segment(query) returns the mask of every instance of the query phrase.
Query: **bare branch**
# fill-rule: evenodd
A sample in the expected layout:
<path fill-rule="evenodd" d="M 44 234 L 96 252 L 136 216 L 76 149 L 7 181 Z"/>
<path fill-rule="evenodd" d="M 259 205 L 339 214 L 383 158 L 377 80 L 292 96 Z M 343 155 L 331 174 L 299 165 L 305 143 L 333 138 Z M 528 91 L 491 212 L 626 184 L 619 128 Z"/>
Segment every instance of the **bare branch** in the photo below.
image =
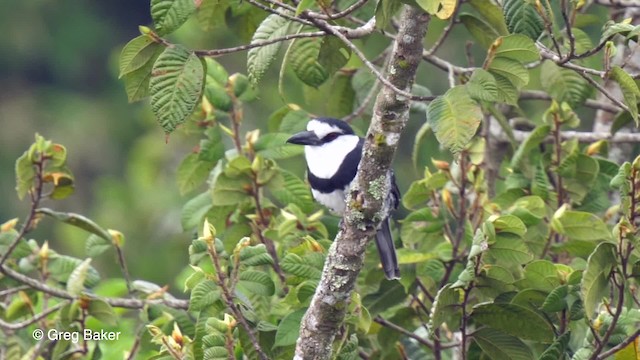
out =
<path fill-rule="evenodd" d="M 6 322 L 0 318 L 0 327 L 5 329 L 12 330 L 18 330 L 24 328 L 41 320 L 45 318 L 52 313 L 60 309 L 71 302 L 67 301 L 64 301 L 59 303 L 54 306 L 47 309 L 27 320 L 21 322 L 15 323 Z"/>
<path fill-rule="evenodd" d="M 596 359 L 601 360 L 605 359 L 623 349 L 636 340 L 640 335 L 640 329 L 638 329 L 629 337 L 622 342 L 618 344 L 610 349 L 606 351 L 601 353 Z"/>
<path fill-rule="evenodd" d="M 123 298 L 99 298 L 112 306 L 117 307 L 133 309 L 140 309 L 147 305 L 156 304 L 160 304 L 177 309 L 188 309 L 188 301 L 176 299 L 171 297 L 171 298 L 152 300 L 133 299 Z M 61 299 L 74 300 L 77 298 L 64 290 L 52 287 L 28 276 L 22 274 L 4 265 L 0 266 L 0 267 L 0 272 L 32 288 Z"/>
<path fill-rule="evenodd" d="M 374 319 L 375 322 L 389 328 L 393 330 L 401 333 L 417 341 L 421 344 L 431 349 L 433 349 L 434 344 L 427 339 L 421 337 L 412 332 L 409 331 L 404 328 L 385 319 L 380 316 L 376 316 Z M 461 345 L 458 343 L 453 342 L 453 343 L 442 344 L 440 345 L 442 349 L 452 348 Z"/>
<path fill-rule="evenodd" d="M 605 111 L 609 113 L 616 114 L 623 110 L 617 106 L 612 104 L 591 99 L 587 99 L 584 105 L 585 106 L 593 109 Z M 530 90 L 525 90 L 520 93 L 520 100 L 552 100 L 552 97 L 544 91 Z"/>
<path fill-rule="evenodd" d="M 321 279 L 309 308 L 303 318 L 297 343 L 295 359 L 328 359 L 331 355 L 333 339 L 344 320 L 348 302 L 363 264 L 364 251 L 368 242 L 376 231 L 385 199 L 377 196 L 368 190 L 372 181 L 388 180 L 389 169 L 402 132 L 408 120 L 410 102 L 408 97 L 401 97 L 388 85 L 379 93 L 374 109 L 374 115 L 365 141 L 361 163 L 347 202 L 347 208 L 343 218 L 342 227 L 328 253 Z M 422 44 L 430 16 L 419 9 L 405 4 L 400 29 L 387 68 L 388 78 L 384 79 L 399 89 L 410 89 L 415 79 L 416 71 L 422 57 L 423 48 Z M 385 139 L 381 145 L 379 139 Z"/>

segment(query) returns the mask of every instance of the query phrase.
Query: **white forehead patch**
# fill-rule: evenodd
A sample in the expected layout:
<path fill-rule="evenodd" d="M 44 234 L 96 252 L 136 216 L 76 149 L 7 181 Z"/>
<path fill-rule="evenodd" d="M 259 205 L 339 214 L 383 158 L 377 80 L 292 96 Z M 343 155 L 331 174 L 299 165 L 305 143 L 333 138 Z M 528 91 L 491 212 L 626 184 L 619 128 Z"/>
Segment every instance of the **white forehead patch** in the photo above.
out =
<path fill-rule="evenodd" d="M 322 122 L 321 122 L 314 119 L 309 121 L 307 125 L 307 131 L 313 131 L 320 139 L 324 138 L 328 134 L 333 132 L 344 133 L 341 129 L 335 126 Z"/>

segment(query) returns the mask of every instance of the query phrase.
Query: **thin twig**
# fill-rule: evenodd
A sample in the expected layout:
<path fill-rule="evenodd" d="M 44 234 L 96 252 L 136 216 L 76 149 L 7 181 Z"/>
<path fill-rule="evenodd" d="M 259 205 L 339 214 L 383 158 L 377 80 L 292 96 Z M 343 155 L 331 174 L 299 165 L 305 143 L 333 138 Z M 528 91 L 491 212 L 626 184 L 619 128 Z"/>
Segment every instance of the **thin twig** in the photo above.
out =
<path fill-rule="evenodd" d="M 226 276 L 221 267 L 213 241 L 207 243 L 208 254 L 214 266 L 216 273 L 216 281 L 222 292 L 223 299 L 229 311 L 231 311 L 236 319 L 246 331 L 253 346 L 261 360 L 268 360 L 267 356 L 262 349 L 252 327 L 248 323 L 243 314 L 234 302 L 234 298 L 225 283 Z"/>
<path fill-rule="evenodd" d="M 18 330 L 24 328 L 37 322 L 45 318 L 52 313 L 60 309 L 70 303 L 70 301 L 62 301 L 54 306 L 49 308 L 34 316 L 27 320 L 21 322 L 15 323 L 6 322 L 0 318 L 0 327 L 4 329 L 13 330 Z"/>
<path fill-rule="evenodd" d="M 378 92 L 379 84 L 379 80 L 378 82 L 377 78 L 369 92 L 358 107 L 353 112 L 346 116 L 341 119 L 346 122 L 350 122 L 359 116 L 363 114 L 373 99 L 377 96 Z"/>
<path fill-rule="evenodd" d="M 460 8 L 462 4 L 456 4 L 454 12 L 450 18 L 450 21 L 442 32 L 440 36 L 432 46 L 431 48 L 426 51 L 429 55 L 433 55 L 440 47 L 444 42 L 451 32 L 456 23 L 456 18 Z"/>
<path fill-rule="evenodd" d="M 587 107 L 598 110 L 602 110 L 614 114 L 620 112 L 622 109 L 615 105 L 605 102 L 595 100 L 591 99 L 587 99 L 584 104 L 585 107 Z M 549 101 L 553 99 L 550 95 L 543 91 L 533 90 L 525 90 L 520 92 L 520 100 L 547 100 Z"/>
<path fill-rule="evenodd" d="M 32 196 L 32 201 L 28 217 L 27 218 L 21 229 L 14 239 L 9 245 L 0 259 L 0 267 L 3 266 L 6 261 L 15 249 L 20 241 L 31 229 L 36 215 L 36 211 L 42 198 L 44 162 L 46 159 L 38 152 L 39 160 L 32 165 L 36 167 L 35 176 L 35 190 L 30 190 Z"/>
<path fill-rule="evenodd" d="M 561 7 L 561 13 L 565 24 L 568 40 L 569 38 L 569 51 L 561 61 L 560 59 L 560 63 L 564 63 L 570 60 L 574 57 L 575 53 L 575 44 L 576 40 L 572 30 L 572 23 L 569 18 L 566 7 L 567 7 L 567 0 L 561 0 L 560 9 Z"/>
<path fill-rule="evenodd" d="M 379 324 L 401 333 L 417 341 L 421 344 L 431 349 L 433 348 L 433 343 L 428 340 L 417 335 L 407 330 L 402 327 L 387 320 L 378 315 L 374 319 L 375 322 Z M 448 343 L 446 344 L 441 344 L 441 348 L 445 349 L 447 348 L 451 348 L 461 345 L 457 343 Z"/>
<path fill-rule="evenodd" d="M 183 300 L 172 298 L 149 300 L 136 299 L 118 298 L 108 298 L 99 298 L 102 300 L 115 307 L 134 309 L 140 309 L 148 305 L 159 304 L 165 305 L 172 308 L 188 310 L 188 300 Z M 62 299 L 74 300 L 77 298 L 64 290 L 52 287 L 28 276 L 22 274 L 4 265 L 0 266 L 0 272 L 32 288 Z"/>
<path fill-rule="evenodd" d="M 599 360 L 605 359 L 614 354 L 620 351 L 636 340 L 640 335 L 640 329 L 638 329 L 629 337 L 622 342 L 613 347 L 597 356 L 596 359 Z"/>
<path fill-rule="evenodd" d="M 629 112 L 630 110 L 627 106 L 608 92 L 605 88 L 590 77 L 585 71 L 577 73 L 580 75 L 592 85 L 605 96 L 625 111 Z"/>

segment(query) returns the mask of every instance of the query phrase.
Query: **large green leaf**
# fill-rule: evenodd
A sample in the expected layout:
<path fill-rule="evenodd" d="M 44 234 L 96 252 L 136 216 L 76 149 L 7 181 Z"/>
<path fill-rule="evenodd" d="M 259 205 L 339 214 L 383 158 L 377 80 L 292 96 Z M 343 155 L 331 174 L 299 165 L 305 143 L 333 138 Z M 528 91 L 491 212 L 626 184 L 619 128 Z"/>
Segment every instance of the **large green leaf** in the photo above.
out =
<path fill-rule="evenodd" d="M 431 317 L 428 325 L 430 334 L 432 333 L 440 327 L 443 323 L 447 324 L 449 328 L 458 328 L 462 313 L 460 306 L 462 301 L 460 289 L 455 289 L 451 288 L 451 284 L 447 284 L 439 290 L 436 296 L 431 309 Z"/>
<path fill-rule="evenodd" d="M 591 86 L 587 81 L 574 71 L 562 68 L 549 61 L 545 61 L 541 68 L 540 78 L 543 89 L 556 100 L 559 102 L 567 102 L 572 108 L 582 104 L 588 97 L 591 93 Z"/>
<path fill-rule="evenodd" d="M 20 200 L 22 200 L 32 187 L 35 176 L 35 171 L 34 166 L 31 160 L 30 160 L 28 151 L 25 151 L 16 161 L 15 165 L 16 185 L 16 191 Z"/>
<path fill-rule="evenodd" d="M 492 27 L 482 19 L 477 16 L 473 14 L 464 13 L 459 15 L 460 20 L 467 30 L 473 37 L 483 48 L 488 49 L 493 43 L 500 35 L 499 31 Z"/>
<path fill-rule="evenodd" d="M 513 157 L 512 157 L 510 166 L 514 169 L 519 168 L 522 161 L 531 151 L 538 147 L 541 142 L 547 137 L 551 130 L 551 127 L 548 125 L 540 125 L 533 130 L 525 140 L 521 143 Z"/>
<path fill-rule="evenodd" d="M 512 235 L 505 234 L 497 237 L 495 242 L 489 245 L 489 249 L 488 253 L 496 260 L 497 264 L 501 264 L 505 263 L 510 264 L 523 264 L 533 260 L 533 255 L 524 243 L 522 239 Z"/>
<path fill-rule="evenodd" d="M 80 263 L 71 273 L 67 281 L 66 288 L 69 293 L 74 296 L 78 296 L 83 292 L 85 283 L 90 266 L 91 258 L 88 258 Z"/>
<path fill-rule="evenodd" d="M 200 160 L 198 154 L 189 153 L 182 161 L 178 167 L 176 176 L 179 190 L 181 194 L 185 194 L 191 192 L 199 186 L 202 185 L 209 175 L 210 172 L 214 166 L 214 164 L 208 161 L 204 161 Z"/>
<path fill-rule="evenodd" d="M 554 215 L 551 224 L 552 228 L 558 233 L 566 236 L 572 239 L 579 240 L 586 240 L 593 241 L 606 240 L 611 238 L 611 233 L 606 224 L 597 216 L 593 214 L 585 212 L 567 210 L 563 205 Z"/>
<path fill-rule="evenodd" d="M 493 74 L 501 76 L 507 79 L 518 89 L 529 83 L 529 74 L 527 70 L 520 61 L 505 57 L 495 57 L 491 62 L 488 71 Z"/>
<path fill-rule="evenodd" d="M 303 317 L 307 309 L 298 309 L 284 317 L 278 326 L 278 329 L 276 333 L 274 347 L 294 345 L 296 341 L 299 336 L 300 325 Z"/>
<path fill-rule="evenodd" d="M 249 79 L 254 85 L 258 83 L 275 59 L 281 46 L 282 42 L 276 43 L 250 49 L 247 54 L 247 68 Z M 255 43 L 279 38 L 287 34 L 289 26 L 291 21 L 276 14 L 271 14 L 259 25 L 252 38 L 251 43 Z"/>
<path fill-rule="evenodd" d="M 475 322 L 520 338 L 525 340 L 529 340 L 548 343 L 553 341 L 554 335 L 553 326 L 540 314 L 526 307 L 511 303 L 485 303 L 474 307 L 471 317 Z"/>
<path fill-rule="evenodd" d="M 493 102 L 498 100 L 498 88 L 494 77 L 484 69 L 478 68 L 473 73 L 466 85 L 467 90 L 470 96 L 475 100 Z"/>
<path fill-rule="evenodd" d="M 204 71 L 202 63 L 196 55 L 181 47 L 177 46 L 166 49 L 159 57 L 153 67 L 150 83 L 151 97 L 151 108 L 165 132 L 170 133 L 190 116 L 199 100 L 202 93 L 204 78 Z"/>
<path fill-rule="evenodd" d="M 534 4 L 526 0 L 506 0 L 503 4 L 503 10 L 506 22 L 510 32 L 526 35 L 533 40 L 537 40 L 544 30 L 544 22 L 540 15 L 537 12 Z"/>
<path fill-rule="evenodd" d="M 592 319 L 597 306 L 601 303 L 603 298 L 608 296 L 608 292 L 609 276 L 613 267 L 616 263 L 615 248 L 615 244 L 604 242 L 600 244 L 588 258 L 586 270 L 583 273 L 580 289 L 582 296 L 585 315 L 588 319 Z"/>
<path fill-rule="evenodd" d="M 202 310 L 209 306 L 213 304 L 220 299 L 221 294 L 218 285 L 214 281 L 210 280 L 206 280 L 198 283 L 191 291 L 189 305 L 189 309 L 193 311 L 197 311 Z"/>
<path fill-rule="evenodd" d="M 149 87 L 153 66 L 155 62 L 164 49 L 165 47 L 157 46 L 154 53 L 143 66 L 122 76 L 125 85 L 125 89 L 129 102 L 134 102 L 139 101 L 149 96 L 150 91 Z"/>
<path fill-rule="evenodd" d="M 151 0 L 151 14 L 156 30 L 159 35 L 163 35 L 171 33 L 181 26 L 196 9 L 194 0 Z"/>
<path fill-rule="evenodd" d="M 471 0 L 467 2 L 481 15 L 482 19 L 494 29 L 499 35 L 504 36 L 509 34 L 509 32 L 501 9 L 490 0 Z"/>
<path fill-rule="evenodd" d="M 620 86 L 625 102 L 629 109 L 629 111 L 637 126 L 640 126 L 640 121 L 638 115 L 638 102 L 640 99 L 640 90 L 638 86 L 631 76 L 618 66 L 614 66 L 611 70 L 611 76 Z"/>
<path fill-rule="evenodd" d="M 509 335 L 491 328 L 481 328 L 473 333 L 473 338 L 474 340 L 488 357 L 494 360 L 529 360 L 534 358 L 530 348 L 521 340 L 516 337 Z"/>
<path fill-rule="evenodd" d="M 457 86 L 447 91 L 444 95 L 438 97 L 430 103 L 427 113 L 427 119 L 439 142 L 444 146 L 453 152 L 457 153 L 464 149 L 470 142 L 476 131 L 483 117 L 481 109 L 478 105 L 469 95 L 464 86 Z"/>
<path fill-rule="evenodd" d="M 120 55 L 119 76 L 121 78 L 125 75 L 137 70 L 144 66 L 154 57 L 161 46 L 159 43 L 155 42 L 147 35 L 142 35 L 135 38 L 125 45 Z"/>
<path fill-rule="evenodd" d="M 514 34 L 512 35 L 501 37 L 501 42 L 495 52 L 495 57 L 503 57 L 516 60 L 522 63 L 529 63 L 540 59 L 540 55 L 533 40 L 521 34 Z"/>
<path fill-rule="evenodd" d="M 287 60 L 288 64 L 299 79 L 306 84 L 312 87 L 319 87 L 328 79 L 329 75 L 324 67 L 318 62 L 318 57 L 323 39 L 315 38 L 303 38 L 294 40 L 288 52 Z"/>
<path fill-rule="evenodd" d="M 329 75 L 333 74 L 344 66 L 348 61 L 351 55 L 351 51 L 343 41 L 334 36 L 327 36 L 322 41 L 318 56 L 318 63 L 325 68 Z"/>
<path fill-rule="evenodd" d="M 401 1 L 395 0 L 378 0 L 376 5 L 375 14 L 376 23 L 375 24 L 377 29 L 384 29 L 387 25 L 390 20 L 394 15 L 403 5 Z"/>
<path fill-rule="evenodd" d="M 78 268 L 83 262 L 83 260 L 63 255 L 56 255 L 49 258 L 48 269 L 51 279 L 55 280 L 61 283 L 66 283 L 68 282 L 73 271 Z M 83 286 L 89 288 L 97 285 L 100 280 L 100 276 L 96 269 L 88 264 L 87 265 L 87 270 L 83 282 Z M 80 284 L 76 282 L 75 286 L 80 286 Z"/>
<path fill-rule="evenodd" d="M 319 280 L 321 276 L 322 272 L 322 268 L 308 262 L 308 260 L 301 257 L 297 255 L 292 253 L 288 253 L 282 260 L 280 265 L 285 272 L 307 280 Z"/>
<path fill-rule="evenodd" d="M 282 169 L 280 174 L 283 179 L 283 183 L 279 186 L 273 186 L 269 187 L 271 192 L 278 202 L 285 206 L 288 204 L 292 203 L 298 206 L 304 213 L 310 213 L 315 207 L 311 193 L 307 185 L 302 180 L 292 173 Z"/>
<path fill-rule="evenodd" d="M 266 273 L 261 271 L 249 270 L 244 270 L 240 272 L 238 284 L 239 288 L 244 288 L 248 293 L 265 296 L 272 296 L 275 292 L 275 285 L 273 281 L 270 276 Z"/>
<path fill-rule="evenodd" d="M 36 210 L 38 214 L 42 214 L 53 217 L 57 220 L 62 222 L 82 229 L 86 231 L 99 236 L 103 238 L 108 241 L 112 241 L 112 236 L 104 229 L 92 220 L 82 215 L 74 213 L 59 212 L 46 208 L 40 208 Z"/>
<path fill-rule="evenodd" d="M 286 140 L 292 135 L 283 133 L 268 133 L 260 136 L 254 145 L 254 148 L 256 152 L 265 158 L 277 160 L 284 159 L 300 155 L 303 153 L 305 147 L 287 143 Z"/>

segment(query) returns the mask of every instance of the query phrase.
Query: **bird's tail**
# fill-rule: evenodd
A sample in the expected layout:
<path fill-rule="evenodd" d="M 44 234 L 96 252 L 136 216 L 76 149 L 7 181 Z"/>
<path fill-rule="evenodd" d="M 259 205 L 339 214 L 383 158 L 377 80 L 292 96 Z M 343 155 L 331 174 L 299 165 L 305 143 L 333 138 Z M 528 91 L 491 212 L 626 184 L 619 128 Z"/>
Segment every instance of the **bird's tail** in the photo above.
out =
<path fill-rule="evenodd" d="M 395 248 L 391 234 L 389 220 L 387 217 L 382 223 L 376 234 L 376 243 L 380 259 L 386 278 L 390 280 L 401 278 Z"/>

